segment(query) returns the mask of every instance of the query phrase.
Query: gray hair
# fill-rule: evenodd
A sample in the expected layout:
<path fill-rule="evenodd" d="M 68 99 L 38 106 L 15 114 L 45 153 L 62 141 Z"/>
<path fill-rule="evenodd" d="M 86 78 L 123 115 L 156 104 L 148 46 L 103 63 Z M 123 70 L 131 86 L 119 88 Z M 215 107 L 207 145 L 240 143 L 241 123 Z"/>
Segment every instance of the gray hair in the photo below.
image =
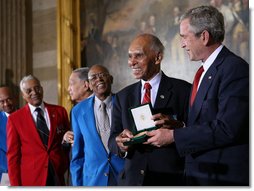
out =
<path fill-rule="evenodd" d="M 208 31 L 212 38 L 215 43 L 221 42 L 224 40 L 225 32 L 224 22 L 224 18 L 221 12 L 218 11 L 215 7 L 209 6 L 198 6 L 200 7 L 193 8 L 187 11 L 181 18 L 181 22 L 186 19 L 189 19 L 190 27 L 193 32 L 197 37 L 201 35 L 201 34 L 204 30 Z"/>
<path fill-rule="evenodd" d="M 88 81 L 88 76 L 89 68 L 87 67 L 81 67 L 83 68 L 78 68 L 72 71 L 73 73 L 77 73 L 80 80 L 87 81 Z"/>
<path fill-rule="evenodd" d="M 24 76 L 20 82 L 20 89 L 23 93 L 24 92 L 23 85 L 26 81 L 30 80 L 34 80 L 38 82 L 40 85 L 40 83 L 39 79 L 32 75 L 27 75 L 29 76 Z"/>

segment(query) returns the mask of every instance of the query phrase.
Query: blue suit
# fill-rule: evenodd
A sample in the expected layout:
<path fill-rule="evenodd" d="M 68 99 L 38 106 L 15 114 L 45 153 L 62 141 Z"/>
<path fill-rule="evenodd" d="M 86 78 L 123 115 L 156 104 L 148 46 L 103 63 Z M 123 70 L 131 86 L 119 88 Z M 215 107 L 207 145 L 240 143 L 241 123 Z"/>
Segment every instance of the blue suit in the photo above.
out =
<path fill-rule="evenodd" d="M 175 144 L 180 155 L 185 157 L 185 171 L 188 185 L 249 185 L 249 64 L 242 59 L 231 52 L 224 46 L 215 60 L 205 74 L 201 83 L 194 102 L 189 112 L 187 127 L 182 129 L 176 129 L 174 133 Z"/>
<path fill-rule="evenodd" d="M 6 153 L 7 151 L 6 136 L 7 135 L 6 131 L 7 117 L 5 113 L 4 112 L 0 112 L 0 180 L 1 182 L 2 174 L 2 173 L 6 173 L 8 172 L 7 167 L 7 158 Z"/>
<path fill-rule="evenodd" d="M 94 96 L 81 102 L 75 106 L 72 110 L 72 124 L 74 135 L 74 142 L 72 150 L 72 160 L 70 165 L 70 169 L 72 178 L 72 182 L 74 186 L 108 186 L 109 173 L 113 172 L 117 180 L 118 173 L 122 170 L 124 164 L 124 160 L 113 154 L 106 151 L 97 130 L 96 125 L 94 113 L 94 102 L 95 96 Z"/>

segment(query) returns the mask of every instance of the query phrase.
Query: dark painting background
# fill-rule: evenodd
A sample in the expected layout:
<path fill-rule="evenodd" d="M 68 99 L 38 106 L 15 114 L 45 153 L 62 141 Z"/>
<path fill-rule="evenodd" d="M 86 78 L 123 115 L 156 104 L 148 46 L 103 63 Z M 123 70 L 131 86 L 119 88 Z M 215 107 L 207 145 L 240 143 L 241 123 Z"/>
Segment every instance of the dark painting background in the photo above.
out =
<path fill-rule="evenodd" d="M 184 1 L 174 0 L 90 0 L 80 0 L 81 58 L 81 66 L 91 66 L 94 64 L 103 64 L 109 69 L 114 78 L 113 93 L 136 81 L 132 77 L 127 61 L 128 57 L 128 47 L 130 42 L 137 34 L 144 33 L 151 33 L 158 36 L 165 46 L 165 53 L 162 65 L 162 70 L 169 76 L 183 79 L 187 81 L 192 82 L 194 74 L 199 66 L 199 62 L 190 62 L 184 50 L 180 48 L 179 25 L 179 19 L 182 13 L 192 7 L 209 4 L 217 7 L 224 15 L 226 31 L 226 37 L 224 43 L 226 46 L 249 62 L 249 0 L 186 0 Z"/>

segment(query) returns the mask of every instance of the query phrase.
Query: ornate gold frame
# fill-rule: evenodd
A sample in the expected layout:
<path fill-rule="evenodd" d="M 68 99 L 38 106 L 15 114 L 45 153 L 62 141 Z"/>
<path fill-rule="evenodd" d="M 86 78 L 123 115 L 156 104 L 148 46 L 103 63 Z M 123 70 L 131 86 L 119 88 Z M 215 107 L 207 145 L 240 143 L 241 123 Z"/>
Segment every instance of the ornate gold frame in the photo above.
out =
<path fill-rule="evenodd" d="M 80 36 L 79 38 L 80 30 L 80 21 L 79 17 L 80 13 L 79 6 L 79 0 L 57 0 L 57 39 L 58 63 L 57 67 L 58 73 L 58 104 L 61 105 L 67 109 L 67 111 L 70 111 L 72 107 L 72 103 L 69 96 L 68 91 L 68 85 L 69 77 L 73 69 L 80 67 Z"/>

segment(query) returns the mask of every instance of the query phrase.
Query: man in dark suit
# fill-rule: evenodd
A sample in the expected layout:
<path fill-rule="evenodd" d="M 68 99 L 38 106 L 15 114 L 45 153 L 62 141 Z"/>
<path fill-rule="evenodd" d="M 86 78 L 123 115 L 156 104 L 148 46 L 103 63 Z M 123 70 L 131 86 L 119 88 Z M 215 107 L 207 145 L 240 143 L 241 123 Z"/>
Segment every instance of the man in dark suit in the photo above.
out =
<path fill-rule="evenodd" d="M 188 53 L 191 61 L 202 61 L 203 72 L 199 81 L 199 85 L 194 81 L 192 93 L 197 85 L 199 87 L 196 96 L 192 96 L 186 128 L 172 130 L 168 140 L 175 144 L 180 155 L 186 157 L 185 168 L 187 185 L 228 185 L 249 185 L 249 65 L 244 60 L 228 50 L 222 43 L 225 33 L 223 16 L 216 8 L 209 6 L 202 6 L 187 11 L 182 17 L 180 25 L 180 34 L 182 38 L 182 46 Z M 167 123 L 166 124 L 170 125 L 170 120 L 164 119 Z"/>
<path fill-rule="evenodd" d="M 138 144 L 124 147 L 123 143 L 133 137 L 132 130 L 134 124 L 128 110 L 129 108 L 141 105 L 145 93 L 144 84 L 149 81 L 151 88 L 151 102 L 153 113 L 159 113 L 166 115 L 175 116 L 178 120 L 185 121 L 185 109 L 187 109 L 190 89 L 190 84 L 184 81 L 168 77 L 161 71 L 160 67 L 163 57 L 164 47 L 158 38 L 150 34 L 141 34 L 132 41 L 129 48 L 129 56 L 128 63 L 136 79 L 140 79 L 140 81 L 129 86 L 117 93 L 114 104 L 112 124 L 111 134 L 109 142 L 109 147 L 111 151 L 121 156 L 126 158 L 124 170 L 120 175 L 119 184 L 124 185 L 182 185 L 183 175 L 183 160 L 177 153 L 174 145 L 170 145 L 164 144 L 164 133 L 170 130 L 161 128 L 146 133 L 149 137 L 148 141 L 143 144 Z"/>
<path fill-rule="evenodd" d="M 64 151 L 61 144 L 63 135 L 69 128 L 69 122 L 66 110 L 60 106 L 48 104 L 43 101 L 43 89 L 38 79 L 32 75 L 28 75 L 23 78 L 20 83 L 20 87 L 23 97 L 27 103 L 24 107 L 11 114 L 8 118 L 7 127 L 7 152 L 8 170 L 11 186 L 48 186 L 65 185 L 64 180 L 64 174 L 68 167 L 69 160 L 68 159 L 68 152 Z M 39 128 L 39 122 L 43 122 L 44 126 L 43 130 Z"/>

